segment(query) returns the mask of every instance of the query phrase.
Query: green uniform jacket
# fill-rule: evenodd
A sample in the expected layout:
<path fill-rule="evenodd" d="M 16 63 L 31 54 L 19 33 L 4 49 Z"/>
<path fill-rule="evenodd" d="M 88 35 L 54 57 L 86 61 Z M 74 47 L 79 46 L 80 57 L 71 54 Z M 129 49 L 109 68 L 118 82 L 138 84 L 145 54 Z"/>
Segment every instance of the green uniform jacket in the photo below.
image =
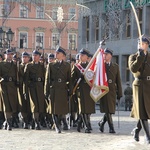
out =
<path fill-rule="evenodd" d="M 45 74 L 45 70 L 44 65 L 39 62 L 40 63 L 36 64 L 34 62 L 30 62 L 32 63 L 27 64 L 24 71 L 25 87 L 25 93 L 29 93 L 29 98 L 30 102 L 31 112 L 35 113 L 37 112 L 41 113 L 46 111 L 44 106 L 45 104 L 44 87 Z"/>
<path fill-rule="evenodd" d="M 24 82 L 24 74 L 25 64 L 21 63 L 19 67 L 19 92 L 20 94 L 19 101 L 21 108 L 21 112 L 24 113 L 31 112 L 30 107 L 30 103 L 29 99 L 26 99 L 29 97 L 27 92 L 26 95 L 27 95 L 25 100 L 24 94 L 25 94 L 23 89 L 25 85 Z"/>
<path fill-rule="evenodd" d="M 95 103 L 92 99 L 90 95 L 90 87 L 87 83 L 84 78 L 83 78 L 79 84 L 79 89 L 78 89 L 80 101 L 79 99 L 79 109 L 80 113 L 86 114 L 90 114 L 95 113 Z M 72 70 L 72 81 L 76 81 L 81 77 L 81 73 L 77 67 L 75 65 Z M 82 64 L 80 65 L 84 68 L 87 68 L 85 67 L 89 64 L 87 63 L 86 64 Z"/>
<path fill-rule="evenodd" d="M 115 112 L 116 105 L 116 101 L 117 97 L 121 98 L 122 96 L 122 88 L 120 76 L 119 66 L 115 63 L 113 63 L 111 62 L 109 67 L 106 67 L 106 71 L 108 84 L 109 88 L 109 92 L 104 96 L 100 99 L 100 111 L 103 113 L 109 113 L 114 114 Z"/>
<path fill-rule="evenodd" d="M 5 60 L 2 62 L 0 62 L 0 78 L 4 80 L 2 81 L 1 82 L 1 95 L 4 106 L 4 112 L 11 112 L 15 113 L 15 112 L 19 111 L 19 105 L 17 89 L 16 82 L 17 71 L 16 64 L 15 65 L 12 61 L 11 63 L 7 62 Z"/>
<path fill-rule="evenodd" d="M 67 62 L 62 61 L 62 63 L 60 64 L 57 62 L 49 63 L 47 68 L 45 80 L 45 93 L 46 95 L 50 95 L 50 113 L 53 114 L 57 114 L 59 115 L 66 114 L 69 112 L 69 108 L 68 99 L 69 99 L 68 94 L 68 89 L 70 90 L 70 94 L 72 90 L 71 86 L 71 68 L 69 63 Z"/>
<path fill-rule="evenodd" d="M 150 117 L 150 53 L 148 53 L 146 57 L 144 56 L 139 56 L 138 54 L 134 54 L 129 57 L 129 68 L 133 74 L 133 75 L 135 78 L 132 85 L 133 87 L 133 105 L 131 113 L 131 117 L 133 117 L 139 119 L 149 119 Z"/>

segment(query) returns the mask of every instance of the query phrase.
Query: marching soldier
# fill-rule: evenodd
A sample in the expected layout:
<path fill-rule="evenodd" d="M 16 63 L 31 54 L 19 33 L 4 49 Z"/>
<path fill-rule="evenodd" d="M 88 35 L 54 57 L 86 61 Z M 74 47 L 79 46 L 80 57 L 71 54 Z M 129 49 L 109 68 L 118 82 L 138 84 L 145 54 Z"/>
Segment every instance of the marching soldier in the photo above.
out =
<path fill-rule="evenodd" d="M 27 92 L 26 94 L 26 98 L 25 100 L 25 95 L 23 94 L 25 94 L 23 90 L 24 82 L 24 71 L 25 65 L 29 63 L 30 57 L 30 56 L 27 52 L 23 52 L 22 55 L 22 63 L 20 64 L 19 71 L 19 86 L 20 98 L 21 108 L 21 112 L 23 119 L 23 127 L 24 129 L 28 129 L 28 116 L 31 111 L 30 110 L 30 104 L 29 99 L 26 99 L 29 97 Z"/>
<path fill-rule="evenodd" d="M 26 93 L 29 93 L 29 97 L 30 103 L 31 111 L 33 115 L 33 119 L 35 124 L 35 128 L 36 130 L 40 130 L 39 118 L 39 114 L 44 113 L 45 111 L 44 106 L 45 102 L 44 89 L 45 71 L 44 65 L 40 63 L 40 59 L 41 53 L 39 51 L 35 50 L 34 50 L 32 54 L 32 57 L 33 61 L 32 62 L 27 64 L 25 68 L 25 87 L 25 98 L 28 99 L 28 94 Z M 34 129 L 33 125 L 32 128 L 33 129 Z"/>
<path fill-rule="evenodd" d="M 53 115 L 53 119 L 55 126 L 56 132 L 61 134 L 60 123 L 61 118 L 64 124 L 64 125 L 63 129 L 66 130 L 68 129 L 68 124 L 67 126 L 65 115 L 69 112 L 68 103 L 68 88 L 71 96 L 71 68 L 69 63 L 63 60 L 66 55 L 66 54 L 65 50 L 61 47 L 58 47 L 56 51 L 56 57 L 57 61 L 52 63 L 49 63 L 47 68 L 45 80 L 45 95 L 47 100 L 50 95 L 50 103 L 51 109 L 50 113 Z"/>
<path fill-rule="evenodd" d="M 16 64 L 14 64 L 12 60 L 13 56 L 13 52 L 9 49 L 7 49 L 5 53 L 5 57 L 6 59 L 2 62 L 0 64 L 0 68 L 1 86 L 1 94 L 4 107 L 4 111 L 5 117 L 7 124 L 7 130 L 12 130 L 12 118 L 13 114 L 14 114 L 19 111 L 19 106 L 17 90 L 16 82 L 17 80 L 17 68 Z"/>
<path fill-rule="evenodd" d="M 138 119 L 138 122 L 136 128 L 134 128 L 133 132 L 135 141 L 139 141 L 139 133 L 142 127 L 144 131 L 146 136 L 146 141 L 149 145 L 150 141 L 150 137 L 149 130 L 148 120 L 150 117 L 150 107 L 149 109 L 150 103 L 150 89 L 149 91 L 150 83 L 150 54 L 148 51 L 148 50 L 150 43 L 150 37 L 149 39 L 146 35 L 142 35 L 142 43 L 139 42 L 139 48 L 137 53 L 130 55 L 129 60 L 129 68 L 133 75 L 135 79 L 133 82 L 132 87 L 133 85 L 133 104 L 131 112 L 131 117 Z"/>
<path fill-rule="evenodd" d="M 100 111 L 101 113 L 105 113 L 102 119 L 98 124 L 99 124 L 100 128 L 99 128 L 101 132 L 104 132 L 104 125 L 106 122 L 107 120 L 109 127 L 109 133 L 115 133 L 114 127 L 113 125 L 112 114 L 116 113 L 115 112 L 116 100 L 116 95 L 119 101 L 122 96 L 122 88 L 120 76 L 119 66 L 111 61 L 112 59 L 113 51 L 107 48 L 104 51 L 104 57 L 106 69 L 107 79 L 108 80 L 109 92 L 104 96 L 100 99 Z"/>
<path fill-rule="evenodd" d="M 79 107 L 80 109 L 78 121 L 77 131 L 80 132 L 80 130 L 82 122 L 83 120 L 85 127 L 85 133 L 91 133 L 91 129 L 90 116 L 92 113 L 95 113 L 95 103 L 90 96 L 90 87 L 85 80 L 83 75 L 82 72 L 87 66 L 88 64 L 88 58 L 89 52 L 87 50 L 83 49 L 81 49 L 79 53 L 79 63 L 75 64 L 72 70 L 72 81 L 76 81 L 80 78 L 82 78 L 82 79 L 79 85 L 79 89 L 78 91 L 80 100 L 79 103 Z"/>

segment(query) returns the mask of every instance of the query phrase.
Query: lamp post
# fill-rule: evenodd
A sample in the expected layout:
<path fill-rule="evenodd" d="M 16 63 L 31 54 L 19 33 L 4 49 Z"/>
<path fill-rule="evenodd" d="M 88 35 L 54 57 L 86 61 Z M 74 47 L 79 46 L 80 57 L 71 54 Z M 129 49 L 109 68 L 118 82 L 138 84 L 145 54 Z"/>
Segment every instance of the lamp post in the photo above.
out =
<path fill-rule="evenodd" d="M 5 45 L 8 44 L 8 48 L 10 48 L 10 43 L 12 42 L 14 34 L 14 31 L 13 33 L 10 27 L 8 30 L 9 31 L 5 31 L 1 28 L 3 27 L 0 27 L 0 42 L 1 40 L 0 46 L 1 48 L 5 48 Z"/>

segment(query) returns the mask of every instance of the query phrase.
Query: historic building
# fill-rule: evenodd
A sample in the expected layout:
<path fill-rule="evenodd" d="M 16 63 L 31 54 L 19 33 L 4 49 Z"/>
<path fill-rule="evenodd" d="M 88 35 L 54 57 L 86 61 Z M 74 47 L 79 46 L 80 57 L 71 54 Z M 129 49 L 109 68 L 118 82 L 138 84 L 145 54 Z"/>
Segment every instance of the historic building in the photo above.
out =
<path fill-rule="evenodd" d="M 83 47 L 87 48 L 91 53 L 95 52 L 99 46 L 99 40 L 100 42 L 103 38 L 108 36 L 109 38 L 106 43 L 107 44 L 103 47 L 108 47 L 112 49 L 114 51 L 114 55 L 113 59 L 119 64 L 121 72 L 121 76 L 123 85 L 123 88 L 127 81 L 128 82 L 132 82 L 133 78 L 128 68 L 128 58 L 131 53 L 135 53 L 137 50 L 137 45 L 138 31 L 137 26 L 133 12 L 130 5 L 129 0 L 82 0 L 82 5 L 87 6 L 82 9 L 84 9 L 81 14 L 82 15 L 79 19 L 79 31 L 78 48 L 80 49 Z M 146 34 L 150 36 L 150 16 L 149 18 L 150 10 L 150 0 L 130 0 L 134 5 L 136 9 L 141 29 L 142 34 Z"/>
<path fill-rule="evenodd" d="M 0 35 L 1 47 L 1 52 L 8 47 L 10 42 L 10 47 L 14 48 L 14 50 L 18 50 L 20 53 L 25 50 L 30 53 L 35 49 L 39 49 L 40 51 L 44 50 L 46 54 L 50 53 L 54 53 L 57 46 L 61 46 L 67 50 L 68 57 L 76 54 L 78 42 L 77 43 L 78 31 L 78 17 L 77 8 L 75 4 L 75 0 L 68 0 L 70 1 L 65 0 L 61 1 L 55 0 L 0 0 L 0 21 L 2 29 L 0 33 L 4 31 L 6 32 L 9 28 L 14 32 L 14 36 L 12 42 L 6 39 L 6 35 L 2 38 Z"/>

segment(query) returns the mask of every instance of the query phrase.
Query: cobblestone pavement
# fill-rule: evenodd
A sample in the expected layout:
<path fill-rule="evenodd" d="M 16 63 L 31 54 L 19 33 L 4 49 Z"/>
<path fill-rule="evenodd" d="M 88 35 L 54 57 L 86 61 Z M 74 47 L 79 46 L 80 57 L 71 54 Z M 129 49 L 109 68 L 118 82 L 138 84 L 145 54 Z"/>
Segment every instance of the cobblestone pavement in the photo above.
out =
<path fill-rule="evenodd" d="M 70 130 L 64 132 L 64 130 L 61 134 L 57 134 L 54 130 L 44 129 L 43 129 L 39 131 L 34 130 L 14 129 L 11 131 L 0 130 L 0 150 L 101 150 L 136 150 L 150 150 L 150 145 L 146 145 L 144 142 L 144 136 L 143 131 L 141 131 L 140 136 L 140 142 L 135 142 L 132 137 L 131 132 L 134 127 L 136 124 L 136 120 L 132 118 L 129 117 L 129 112 L 121 111 L 119 112 L 120 116 L 119 118 L 120 122 L 120 128 L 118 128 L 118 120 L 117 111 L 116 113 L 113 117 L 114 124 L 116 132 L 116 134 L 109 134 L 108 131 L 108 126 L 106 123 L 105 128 L 105 132 L 103 133 L 100 132 L 98 126 L 98 121 L 102 118 L 102 114 L 100 114 L 98 110 L 97 110 L 96 114 L 92 115 L 91 119 L 92 125 L 93 130 L 91 134 L 85 134 L 83 129 L 81 133 L 77 132 L 75 128 L 71 128 Z"/>

